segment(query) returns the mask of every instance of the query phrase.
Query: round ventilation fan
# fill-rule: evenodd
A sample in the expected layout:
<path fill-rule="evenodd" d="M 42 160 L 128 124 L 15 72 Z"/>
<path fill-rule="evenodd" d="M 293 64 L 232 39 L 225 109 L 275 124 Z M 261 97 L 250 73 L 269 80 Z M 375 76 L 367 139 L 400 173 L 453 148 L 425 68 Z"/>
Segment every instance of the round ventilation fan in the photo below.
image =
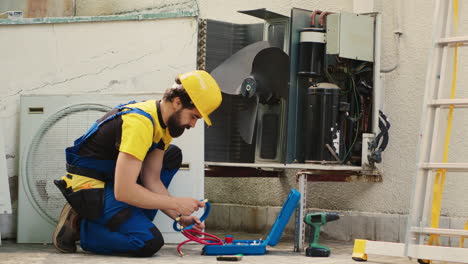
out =
<path fill-rule="evenodd" d="M 75 140 L 85 133 L 89 127 L 112 108 L 99 104 L 76 104 L 63 109 L 50 116 L 41 126 L 34 136 L 27 153 L 23 176 L 24 188 L 31 202 L 40 214 L 49 221 L 55 224 L 58 220 L 62 208 L 66 201 L 57 187 L 54 185 L 53 180 L 58 179 L 66 174 L 65 148 L 71 146 Z"/>

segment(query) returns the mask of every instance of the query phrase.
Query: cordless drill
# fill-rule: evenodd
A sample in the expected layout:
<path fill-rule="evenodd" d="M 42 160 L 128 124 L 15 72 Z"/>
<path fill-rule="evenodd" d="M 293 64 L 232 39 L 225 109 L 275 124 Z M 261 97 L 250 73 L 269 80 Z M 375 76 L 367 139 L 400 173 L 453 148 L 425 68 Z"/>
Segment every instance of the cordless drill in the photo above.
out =
<path fill-rule="evenodd" d="M 326 224 L 328 222 L 334 221 L 339 219 L 339 215 L 336 213 L 318 212 L 320 213 L 313 213 L 307 214 L 304 218 L 304 222 L 309 225 L 311 229 L 310 236 L 310 241 L 309 246 L 306 250 L 306 256 L 319 257 L 328 257 L 330 254 L 330 249 L 327 247 L 318 243 L 319 238 L 321 226 Z"/>

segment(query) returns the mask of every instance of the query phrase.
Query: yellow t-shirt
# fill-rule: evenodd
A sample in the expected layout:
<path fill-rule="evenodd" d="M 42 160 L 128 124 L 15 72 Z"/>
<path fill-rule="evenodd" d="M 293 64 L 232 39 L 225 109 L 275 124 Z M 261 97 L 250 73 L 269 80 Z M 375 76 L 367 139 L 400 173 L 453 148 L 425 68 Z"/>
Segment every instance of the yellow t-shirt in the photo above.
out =
<path fill-rule="evenodd" d="M 156 100 L 151 100 L 147 101 L 126 105 L 129 107 L 141 109 L 152 116 L 154 124 L 154 126 L 150 119 L 138 113 L 131 113 L 122 115 L 122 133 L 119 151 L 130 154 L 143 161 L 148 151 L 152 145 L 156 144 L 158 148 L 166 150 L 172 140 L 167 127 L 159 120 Z M 121 111 L 127 111 L 125 109 Z"/>

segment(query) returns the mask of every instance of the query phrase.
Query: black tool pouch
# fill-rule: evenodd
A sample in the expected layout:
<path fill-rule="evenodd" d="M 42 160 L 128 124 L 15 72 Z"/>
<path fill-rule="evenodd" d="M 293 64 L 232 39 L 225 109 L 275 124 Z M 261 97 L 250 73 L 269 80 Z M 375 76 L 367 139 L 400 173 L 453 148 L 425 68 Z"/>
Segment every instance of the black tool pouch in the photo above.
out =
<path fill-rule="evenodd" d="M 101 214 L 103 210 L 104 204 L 104 200 L 105 188 L 96 188 L 82 189 L 74 192 L 71 186 L 67 188 L 67 184 L 65 180 L 61 179 L 59 180 L 54 180 L 54 184 L 58 187 L 68 202 L 72 207 L 79 215 L 88 219 L 94 219 L 98 218 Z"/>

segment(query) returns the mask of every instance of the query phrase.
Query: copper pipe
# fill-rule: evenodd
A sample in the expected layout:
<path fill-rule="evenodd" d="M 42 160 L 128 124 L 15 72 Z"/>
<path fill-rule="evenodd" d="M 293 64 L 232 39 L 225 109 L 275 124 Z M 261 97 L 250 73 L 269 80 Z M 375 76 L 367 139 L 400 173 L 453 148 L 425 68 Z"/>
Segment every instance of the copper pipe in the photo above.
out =
<path fill-rule="evenodd" d="M 324 29 L 326 25 L 326 21 L 325 19 L 327 15 L 332 14 L 334 13 L 332 12 L 322 12 L 319 17 L 319 25 L 321 25 Z"/>
<path fill-rule="evenodd" d="M 316 10 L 312 12 L 311 19 L 311 24 L 310 22 L 311 27 L 315 26 L 315 17 L 317 14 L 321 14 L 323 12 L 320 10 Z"/>

